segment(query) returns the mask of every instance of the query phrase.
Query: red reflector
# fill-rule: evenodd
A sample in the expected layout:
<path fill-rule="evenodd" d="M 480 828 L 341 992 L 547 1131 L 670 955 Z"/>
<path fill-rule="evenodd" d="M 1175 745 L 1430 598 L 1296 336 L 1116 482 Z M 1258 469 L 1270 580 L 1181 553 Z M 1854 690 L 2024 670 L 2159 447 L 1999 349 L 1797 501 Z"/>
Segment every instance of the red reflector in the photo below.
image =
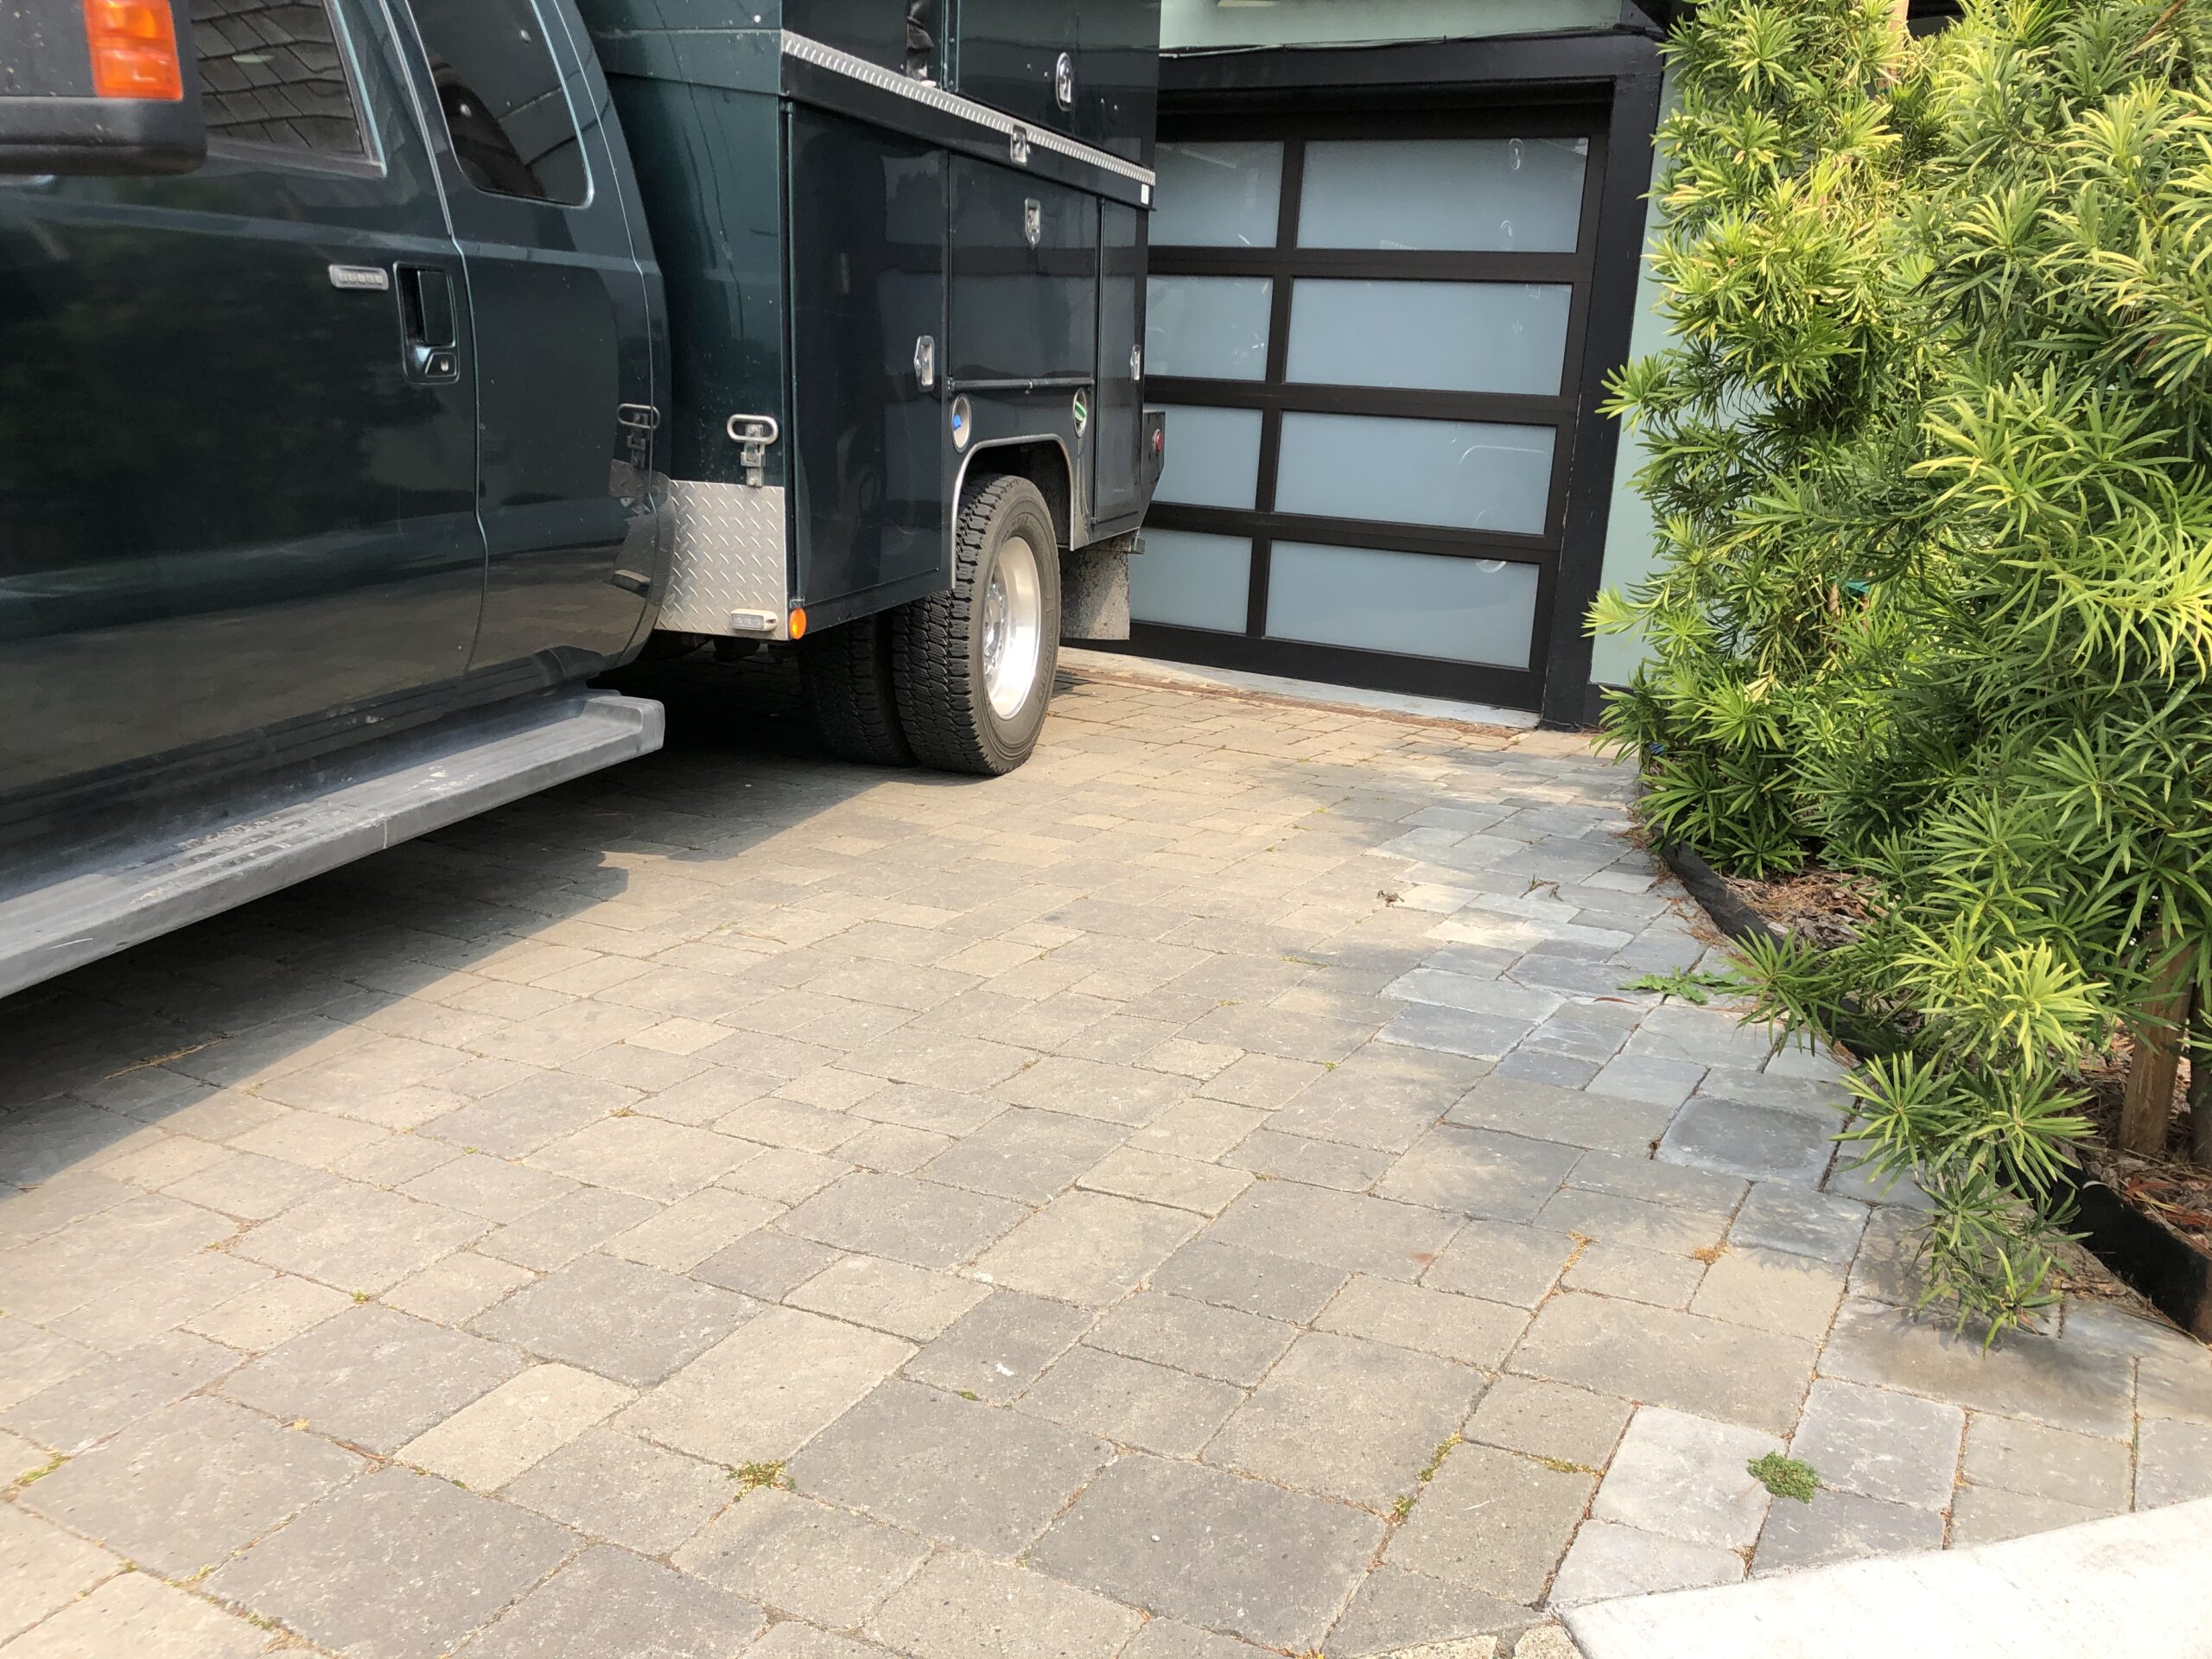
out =
<path fill-rule="evenodd" d="M 1165 437 L 1164 429 L 1155 429 L 1153 435 L 1153 448 L 1155 455 L 1164 454 Z"/>
<path fill-rule="evenodd" d="M 95 93 L 101 98 L 177 101 L 184 96 L 175 32 L 174 17 L 168 0 L 85 0 L 86 23 Z"/>

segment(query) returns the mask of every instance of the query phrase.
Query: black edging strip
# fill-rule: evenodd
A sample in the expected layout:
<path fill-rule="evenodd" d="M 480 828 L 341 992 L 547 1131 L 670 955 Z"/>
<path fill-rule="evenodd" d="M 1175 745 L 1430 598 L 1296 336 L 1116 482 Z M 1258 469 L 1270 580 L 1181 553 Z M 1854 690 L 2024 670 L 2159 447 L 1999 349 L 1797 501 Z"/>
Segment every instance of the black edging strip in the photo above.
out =
<path fill-rule="evenodd" d="M 2075 1224 L 2085 1246 L 2112 1272 L 2191 1335 L 2212 1344 L 2212 1257 L 2123 1199 L 2110 1185 L 2069 1168 L 2059 1179 L 2075 1203 Z M 1655 849 L 1717 927 L 1732 940 L 1774 937 L 1782 931 L 1757 914 L 1700 855 L 1685 847 Z M 1848 1046 L 1861 1048 L 1847 1030 L 1839 1033 Z"/>

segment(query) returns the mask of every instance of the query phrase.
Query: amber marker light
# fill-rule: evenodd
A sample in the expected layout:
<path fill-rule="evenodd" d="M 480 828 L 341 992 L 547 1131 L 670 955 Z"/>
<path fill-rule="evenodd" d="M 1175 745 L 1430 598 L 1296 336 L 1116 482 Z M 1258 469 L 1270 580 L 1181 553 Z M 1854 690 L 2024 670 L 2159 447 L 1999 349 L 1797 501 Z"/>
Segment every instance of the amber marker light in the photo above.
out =
<path fill-rule="evenodd" d="M 792 609 L 789 617 L 789 638 L 794 641 L 803 639 L 806 632 L 808 624 L 807 613 L 804 607 Z"/>
<path fill-rule="evenodd" d="M 172 11 L 167 0 L 83 0 L 95 94 L 104 99 L 179 101 L 184 94 Z"/>

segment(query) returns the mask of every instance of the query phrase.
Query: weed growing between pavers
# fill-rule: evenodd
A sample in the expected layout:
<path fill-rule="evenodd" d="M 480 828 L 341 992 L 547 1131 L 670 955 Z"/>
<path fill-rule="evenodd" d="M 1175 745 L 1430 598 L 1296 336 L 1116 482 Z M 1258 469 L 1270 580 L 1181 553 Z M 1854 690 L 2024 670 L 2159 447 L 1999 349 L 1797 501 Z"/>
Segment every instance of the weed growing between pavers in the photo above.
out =
<path fill-rule="evenodd" d="M 787 1463 L 784 1460 L 748 1463 L 728 1471 L 730 1476 L 741 1484 L 741 1496 L 764 1488 L 771 1487 L 791 1490 L 791 1484 L 787 1474 Z"/>
<path fill-rule="evenodd" d="M 1646 974 L 1619 987 L 1623 990 L 1675 997 L 1698 1006 L 1707 1006 L 1713 994 L 1732 996 L 1747 994 L 1751 988 L 1748 983 L 1732 974 L 1683 970 L 1675 972 Z"/>
<path fill-rule="evenodd" d="M 1417 1472 L 1416 1480 L 1424 1486 L 1433 1481 L 1452 1451 L 1464 1442 L 1461 1435 L 1455 1431 L 1435 1447 L 1428 1462 Z M 1417 1491 L 1402 1494 L 1393 1504 L 1391 1513 L 1395 1521 L 1402 1522 L 1408 1517 L 1420 1495 Z"/>
<path fill-rule="evenodd" d="M 1747 1471 L 1764 1484 L 1772 1495 L 1809 1504 L 1820 1487 L 1817 1473 L 1808 1464 L 1770 1452 L 1746 1464 Z"/>

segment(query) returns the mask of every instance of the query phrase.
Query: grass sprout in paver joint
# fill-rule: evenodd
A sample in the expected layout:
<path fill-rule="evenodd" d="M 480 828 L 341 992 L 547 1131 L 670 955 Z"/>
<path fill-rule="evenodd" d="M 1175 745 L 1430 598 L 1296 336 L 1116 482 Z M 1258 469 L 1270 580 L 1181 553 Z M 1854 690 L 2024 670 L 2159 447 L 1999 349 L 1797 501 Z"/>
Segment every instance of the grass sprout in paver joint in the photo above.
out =
<path fill-rule="evenodd" d="M 730 1470 L 729 1476 L 740 1483 L 742 1495 L 769 1487 L 791 1490 L 791 1484 L 787 1474 L 787 1463 L 783 1460 L 747 1463 Z"/>
<path fill-rule="evenodd" d="M 1772 1495 L 1809 1504 L 1819 1488 L 1819 1478 L 1811 1465 L 1774 1452 L 1769 1452 L 1746 1465 L 1747 1471 L 1761 1482 Z"/>

